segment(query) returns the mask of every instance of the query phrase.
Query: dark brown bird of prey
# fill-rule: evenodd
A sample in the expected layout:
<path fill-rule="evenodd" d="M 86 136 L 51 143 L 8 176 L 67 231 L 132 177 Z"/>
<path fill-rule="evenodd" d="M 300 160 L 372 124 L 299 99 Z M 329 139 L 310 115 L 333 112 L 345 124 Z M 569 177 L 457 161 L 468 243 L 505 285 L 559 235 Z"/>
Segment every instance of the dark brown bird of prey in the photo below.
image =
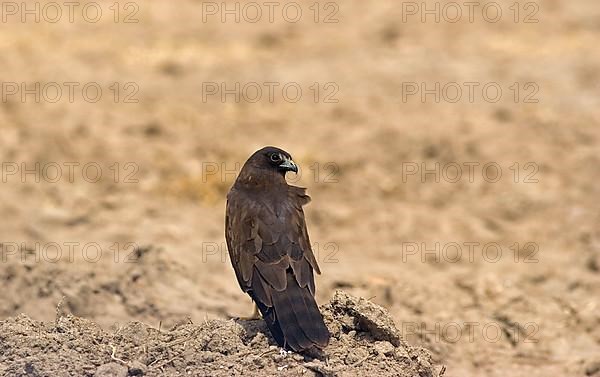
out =
<path fill-rule="evenodd" d="M 226 220 L 226 239 L 231 261 L 241 289 L 251 297 L 260 311 L 272 335 L 280 346 L 295 351 L 303 351 L 312 347 L 323 348 L 328 344 L 330 335 L 315 301 L 315 287 L 313 271 L 321 273 L 311 248 L 302 207 L 310 201 L 303 188 L 288 185 L 285 179 L 286 171 L 299 172 L 289 153 L 274 147 L 265 147 L 252 155 L 243 166 L 227 197 Z"/>

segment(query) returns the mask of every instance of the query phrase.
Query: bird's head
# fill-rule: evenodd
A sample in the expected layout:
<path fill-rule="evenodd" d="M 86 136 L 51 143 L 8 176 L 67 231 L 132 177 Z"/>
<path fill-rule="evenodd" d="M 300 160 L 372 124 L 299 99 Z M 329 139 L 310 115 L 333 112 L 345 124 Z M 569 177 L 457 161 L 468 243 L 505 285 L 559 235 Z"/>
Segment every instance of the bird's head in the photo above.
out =
<path fill-rule="evenodd" d="M 245 163 L 237 180 L 251 184 L 257 184 L 269 182 L 276 182 L 285 183 L 285 175 L 289 170 L 298 174 L 298 168 L 289 153 L 279 148 L 270 146 L 256 151 Z"/>
<path fill-rule="evenodd" d="M 282 175 L 289 171 L 298 172 L 298 168 L 289 153 L 277 147 L 268 146 L 257 151 L 247 160 L 255 167 L 280 173 Z"/>

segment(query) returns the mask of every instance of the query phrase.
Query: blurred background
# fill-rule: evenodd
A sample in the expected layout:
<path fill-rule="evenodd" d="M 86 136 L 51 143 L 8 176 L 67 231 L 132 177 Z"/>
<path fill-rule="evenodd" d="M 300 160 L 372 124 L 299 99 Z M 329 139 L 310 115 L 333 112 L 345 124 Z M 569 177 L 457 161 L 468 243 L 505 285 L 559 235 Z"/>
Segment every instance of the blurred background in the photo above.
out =
<path fill-rule="evenodd" d="M 448 366 L 447 376 L 503 376 L 594 375 L 600 373 L 600 184 L 600 54 L 595 49 L 600 33 L 600 6 L 596 1 L 476 2 L 469 6 L 454 2 L 342 1 L 265 3 L 137 0 L 129 2 L 79 2 L 71 6 L 49 2 L 3 3 L 0 39 L 1 102 L 0 107 L 0 152 L 2 163 L 0 215 L 2 319 L 22 313 L 42 321 L 53 321 L 59 301 L 63 311 L 94 320 L 107 329 L 134 319 L 165 327 L 184 320 L 249 315 L 253 306 L 237 285 L 224 245 L 224 199 L 239 167 L 253 151 L 270 144 L 291 152 L 302 173 L 287 178 L 308 190 L 314 201 L 305 208 L 309 231 L 323 274 L 317 278 L 317 300 L 324 304 L 337 288 L 371 299 L 389 310 L 408 342 L 431 349 L 436 363 Z"/>

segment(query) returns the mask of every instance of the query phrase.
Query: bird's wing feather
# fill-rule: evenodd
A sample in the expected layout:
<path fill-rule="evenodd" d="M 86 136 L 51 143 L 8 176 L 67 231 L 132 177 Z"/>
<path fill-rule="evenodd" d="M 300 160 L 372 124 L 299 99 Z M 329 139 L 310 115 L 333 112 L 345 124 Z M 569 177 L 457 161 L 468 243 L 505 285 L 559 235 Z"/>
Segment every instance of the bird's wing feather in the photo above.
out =
<path fill-rule="evenodd" d="M 315 289 L 313 269 L 320 273 L 319 267 L 312 251 L 305 222 L 302 206 L 310 201 L 304 189 L 289 186 L 289 190 L 278 197 L 256 198 L 234 189 L 229 193 L 226 214 L 226 235 L 229 252 L 238 281 L 242 289 L 251 295 L 257 304 L 275 337 L 281 336 L 278 342 L 287 344 L 295 350 L 305 349 L 315 344 L 323 347 L 328 343 L 329 335 L 314 299 Z"/>
<path fill-rule="evenodd" d="M 303 189 L 291 186 L 287 196 L 276 201 L 278 208 L 274 208 L 273 201 L 259 201 L 254 198 L 247 198 L 243 192 L 232 190 L 228 197 L 226 215 L 226 236 L 228 248 L 233 265 L 241 287 L 246 291 L 252 287 L 253 273 L 258 272 L 265 281 L 273 288 L 277 290 L 283 290 L 286 286 L 285 274 L 288 267 L 292 268 L 295 277 L 300 287 L 310 286 L 310 290 L 314 295 L 314 280 L 313 269 L 320 274 L 320 270 L 312 250 L 305 222 L 302 206 L 310 201 L 310 197 L 305 194 Z"/>

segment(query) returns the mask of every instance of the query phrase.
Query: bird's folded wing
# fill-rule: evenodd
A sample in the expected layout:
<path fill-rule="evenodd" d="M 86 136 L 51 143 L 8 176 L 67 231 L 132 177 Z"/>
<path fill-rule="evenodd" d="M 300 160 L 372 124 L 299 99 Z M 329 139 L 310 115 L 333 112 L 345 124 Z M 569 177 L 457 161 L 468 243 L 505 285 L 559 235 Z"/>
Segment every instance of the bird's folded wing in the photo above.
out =
<path fill-rule="evenodd" d="M 299 286 L 303 288 L 308 287 L 313 296 L 315 291 L 313 269 L 320 273 L 319 267 L 312 251 L 303 213 L 302 206 L 310 201 L 303 189 L 290 186 L 287 195 L 276 200 L 261 201 L 247 196 L 242 192 L 233 189 L 228 196 L 226 215 L 226 236 L 229 253 L 240 286 L 246 292 L 253 290 L 259 299 L 269 306 L 273 290 L 281 292 L 287 288 L 286 271 L 290 268 Z M 277 203 L 277 208 L 271 203 Z"/>

